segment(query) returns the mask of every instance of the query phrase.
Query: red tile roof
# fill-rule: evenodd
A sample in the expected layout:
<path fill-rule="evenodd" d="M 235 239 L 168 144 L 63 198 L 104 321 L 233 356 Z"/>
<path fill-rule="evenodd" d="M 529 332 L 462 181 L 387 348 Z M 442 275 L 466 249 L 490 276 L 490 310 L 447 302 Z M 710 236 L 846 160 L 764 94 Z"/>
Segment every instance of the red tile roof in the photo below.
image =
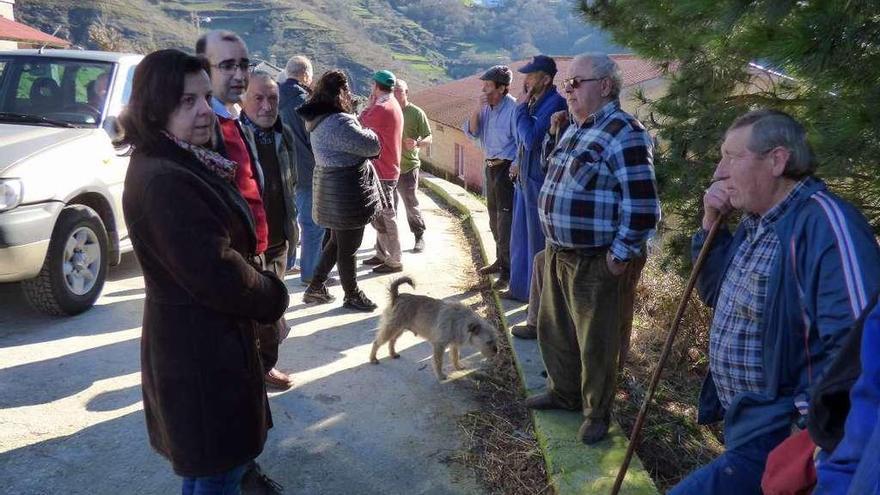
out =
<path fill-rule="evenodd" d="M 40 45 L 44 44 L 50 47 L 60 47 L 64 48 L 68 47 L 72 44 L 67 41 L 48 34 L 26 25 L 0 16 L 0 40 L 11 41 Z"/>
<path fill-rule="evenodd" d="M 479 96 L 482 82 L 478 79 L 481 73 L 422 90 L 409 95 L 413 102 L 424 110 L 430 119 L 456 128 L 460 127 L 472 110 Z M 620 66 L 624 88 L 660 77 L 662 72 L 654 63 L 633 55 L 610 55 Z M 518 72 L 519 68 L 525 65 L 531 59 L 514 62 L 510 64 L 514 77 L 511 87 L 511 94 L 519 95 L 525 75 Z M 557 85 L 561 75 L 566 74 L 573 57 L 554 57 L 558 69 Z"/>

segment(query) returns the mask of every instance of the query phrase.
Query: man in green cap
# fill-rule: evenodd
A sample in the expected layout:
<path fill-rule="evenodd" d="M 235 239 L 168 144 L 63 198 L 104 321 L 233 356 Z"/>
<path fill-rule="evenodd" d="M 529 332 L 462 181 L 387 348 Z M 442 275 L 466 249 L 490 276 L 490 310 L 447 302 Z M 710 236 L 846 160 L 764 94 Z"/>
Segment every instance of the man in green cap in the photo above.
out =
<path fill-rule="evenodd" d="M 400 173 L 400 162 L 403 133 L 403 114 L 399 104 L 392 93 L 397 78 L 390 71 L 381 70 L 373 73 L 373 86 L 367 107 L 360 115 L 360 121 L 363 126 L 372 130 L 378 135 L 381 147 L 380 155 L 372 160 L 382 187 L 389 198 L 394 197 Z M 383 209 L 379 216 L 371 223 L 377 234 L 376 255 L 363 262 L 367 265 L 375 265 L 374 273 L 393 273 L 402 271 L 401 250 L 396 219 L 396 212 L 392 203 L 389 207 Z"/>
<path fill-rule="evenodd" d="M 404 126 L 398 192 L 404 203 L 408 223 L 411 231 L 415 237 L 413 252 L 421 252 L 424 248 L 423 234 L 426 227 L 418 207 L 419 205 L 417 195 L 420 160 L 419 153 L 421 148 L 432 142 L 431 129 L 425 111 L 408 101 L 408 85 L 403 79 L 397 79 L 394 89 L 394 95 L 403 110 Z M 395 207 L 397 204 L 397 197 L 395 197 Z"/>

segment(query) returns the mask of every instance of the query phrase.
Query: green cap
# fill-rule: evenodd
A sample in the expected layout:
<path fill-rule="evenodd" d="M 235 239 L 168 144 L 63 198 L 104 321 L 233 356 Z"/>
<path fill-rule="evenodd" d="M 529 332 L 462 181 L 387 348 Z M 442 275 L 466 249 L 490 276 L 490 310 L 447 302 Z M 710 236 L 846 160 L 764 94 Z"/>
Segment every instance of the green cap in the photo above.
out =
<path fill-rule="evenodd" d="M 392 87 L 395 85 L 396 79 L 395 75 L 391 72 L 387 70 L 378 70 L 373 75 L 373 80 L 376 82 L 385 86 Z"/>

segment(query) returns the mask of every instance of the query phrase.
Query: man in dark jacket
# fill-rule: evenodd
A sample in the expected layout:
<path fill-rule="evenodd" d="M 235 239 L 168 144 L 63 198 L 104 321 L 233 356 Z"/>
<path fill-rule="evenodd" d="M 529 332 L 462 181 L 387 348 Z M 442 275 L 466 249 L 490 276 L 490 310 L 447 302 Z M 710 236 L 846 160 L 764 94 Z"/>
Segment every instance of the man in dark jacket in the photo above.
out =
<path fill-rule="evenodd" d="M 312 62 L 304 56 L 298 55 L 290 58 L 285 69 L 287 79 L 279 85 L 280 99 L 279 109 L 282 122 L 291 130 L 293 136 L 297 177 L 296 192 L 297 221 L 300 227 L 300 245 L 299 261 L 301 284 L 306 285 L 310 282 L 321 255 L 322 240 L 325 234 L 325 228 L 315 223 L 312 213 L 312 180 L 315 161 L 308 134 L 301 117 L 295 112 L 310 96 L 313 77 Z M 295 253 L 291 252 L 288 258 L 288 268 L 292 268 L 295 261 Z"/>
<path fill-rule="evenodd" d="M 783 112 L 760 109 L 737 118 L 726 133 L 713 183 L 704 194 L 703 228 L 693 237 L 694 254 L 700 250 L 712 225 L 724 214 L 734 209 L 745 213 L 733 235 L 723 226 L 709 251 L 696 285 L 704 302 L 715 310 L 709 340 L 709 374 L 700 393 L 698 422 L 702 424 L 724 421 L 725 454 L 687 477 L 669 493 L 676 495 L 705 494 L 758 494 L 768 454 L 791 434 L 792 427 L 804 428 L 813 386 L 822 376 L 855 322 L 872 301 L 868 298 L 880 288 L 880 251 L 868 222 L 855 207 L 829 192 L 823 182 L 813 176 L 816 166 L 803 126 Z"/>
<path fill-rule="evenodd" d="M 522 94 L 518 97 L 515 115 L 518 150 L 517 165 L 512 168 L 511 174 L 516 176 L 511 230 L 509 291 L 502 293 L 502 297 L 524 301 L 528 301 L 533 261 L 536 254 L 546 246 L 538 214 L 538 196 L 543 185 L 546 169 L 542 154 L 542 145 L 546 134 L 550 127 L 550 117 L 555 113 L 566 109 L 566 102 L 553 83 L 557 70 L 555 62 L 552 58 L 544 55 L 536 55 L 531 62 L 517 70 L 526 76 Z"/>
<path fill-rule="evenodd" d="M 295 252 L 298 235 L 296 220 L 295 195 L 294 189 L 297 182 L 293 141 L 290 129 L 283 125 L 278 112 L 278 85 L 267 72 L 257 71 L 251 74 L 248 88 L 242 99 L 241 125 L 249 145 L 254 149 L 263 172 L 265 184 L 262 193 L 268 228 L 268 246 L 265 253 L 266 266 L 282 279 L 286 270 L 288 250 Z M 273 367 L 265 377 L 267 384 L 277 388 L 288 389 L 294 384 L 288 375 Z M 289 328 L 283 320 L 279 326 L 280 332 L 279 338 L 273 342 L 261 342 L 261 352 L 274 354 L 268 361 L 277 361 L 279 344 L 289 332 Z"/>

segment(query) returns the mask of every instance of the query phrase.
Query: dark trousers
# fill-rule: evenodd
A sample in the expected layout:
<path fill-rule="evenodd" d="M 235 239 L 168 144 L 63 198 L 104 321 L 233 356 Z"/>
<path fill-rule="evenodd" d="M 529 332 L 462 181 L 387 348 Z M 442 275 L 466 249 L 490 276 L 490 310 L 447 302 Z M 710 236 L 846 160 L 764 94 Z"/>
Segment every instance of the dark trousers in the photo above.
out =
<path fill-rule="evenodd" d="M 498 164 L 487 168 L 487 184 L 486 195 L 491 231 L 496 244 L 496 259 L 502 269 L 502 274 L 509 275 L 510 265 L 510 238 L 513 213 L 514 183 L 509 177 L 510 161 L 505 160 Z"/>
<path fill-rule="evenodd" d="M 356 262 L 355 255 L 362 243 L 365 227 L 349 230 L 328 230 L 326 235 L 322 254 L 312 279 L 312 284 L 320 284 L 325 282 L 332 267 L 336 264 L 339 274 L 340 282 L 347 296 L 354 296 L 358 290 L 356 278 Z"/>
<path fill-rule="evenodd" d="M 278 361 L 280 343 L 288 336 L 290 330 L 283 316 L 277 323 L 258 326 L 258 342 L 260 354 L 265 372 L 271 370 Z M 286 269 L 288 244 L 286 240 L 279 244 L 269 247 L 259 258 L 264 269 L 272 272 L 283 281 Z"/>
<path fill-rule="evenodd" d="M 631 320 L 634 285 L 628 281 L 639 278 L 630 274 L 631 269 L 640 271 L 642 264 L 630 262 L 623 274 L 614 276 L 607 266 L 605 249 L 596 249 L 591 252 L 559 249 L 549 245 L 545 251 L 544 281 L 541 293 L 537 325 L 539 347 L 548 373 L 548 391 L 562 403 L 574 409 L 582 409 L 584 416 L 591 419 L 610 419 L 615 390 L 624 321 Z"/>
<path fill-rule="evenodd" d="M 409 172 L 400 174 L 397 186 L 397 193 L 394 198 L 395 202 L 395 210 L 398 210 L 398 202 L 401 198 L 404 204 L 407 220 L 410 230 L 417 239 L 421 238 L 426 229 L 425 224 L 419 209 L 419 204 L 417 196 L 419 169 L 418 167 Z"/>

